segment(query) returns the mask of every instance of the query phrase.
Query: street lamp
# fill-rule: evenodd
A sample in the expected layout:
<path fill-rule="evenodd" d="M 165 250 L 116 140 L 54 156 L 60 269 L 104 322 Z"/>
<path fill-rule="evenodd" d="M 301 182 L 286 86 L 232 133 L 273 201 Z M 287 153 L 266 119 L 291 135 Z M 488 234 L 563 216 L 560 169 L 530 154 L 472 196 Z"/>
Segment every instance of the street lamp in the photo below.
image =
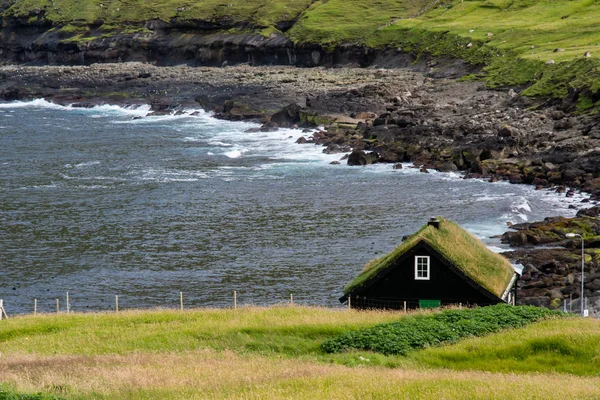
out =
<path fill-rule="evenodd" d="M 582 270 L 581 277 L 581 296 L 580 300 L 581 304 L 580 310 L 581 308 L 581 315 L 583 318 L 584 314 L 584 240 L 582 236 L 582 235 L 574 233 L 567 233 L 565 236 L 568 238 L 572 238 L 577 237 L 581 238 L 581 252 L 582 250 L 581 261 Z"/>

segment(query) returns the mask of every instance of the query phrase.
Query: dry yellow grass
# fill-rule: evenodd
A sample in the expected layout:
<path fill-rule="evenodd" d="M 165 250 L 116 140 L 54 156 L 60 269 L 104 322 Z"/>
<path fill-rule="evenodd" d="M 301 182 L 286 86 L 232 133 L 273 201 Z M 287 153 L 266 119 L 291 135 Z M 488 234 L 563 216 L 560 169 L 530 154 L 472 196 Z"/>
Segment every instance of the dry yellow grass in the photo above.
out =
<path fill-rule="evenodd" d="M 363 399 L 367 398 L 448 399 L 594 399 L 600 398 L 600 379 L 556 374 L 529 374 L 523 375 L 475 372 L 458 372 L 442 370 L 411 370 L 370 367 L 354 368 L 303 361 L 255 356 L 246 356 L 227 351 L 202 350 L 181 354 L 135 354 L 127 356 L 96 356 L 92 357 L 72 356 L 45 357 L 27 356 L 4 357 L 0 361 L 0 377 L 21 392 L 53 392 L 66 398 L 83 396 L 93 398 L 128 399 L 132 398 L 213 399 Z"/>

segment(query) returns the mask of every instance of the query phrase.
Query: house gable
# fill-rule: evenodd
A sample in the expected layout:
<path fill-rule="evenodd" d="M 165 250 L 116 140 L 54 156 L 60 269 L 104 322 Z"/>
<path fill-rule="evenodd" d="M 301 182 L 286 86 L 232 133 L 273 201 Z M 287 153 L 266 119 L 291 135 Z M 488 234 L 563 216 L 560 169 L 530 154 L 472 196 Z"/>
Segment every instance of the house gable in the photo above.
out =
<path fill-rule="evenodd" d="M 479 285 L 424 241 L 419 241 L 394 261 L 385 269 L 369 280 L 368 284 L 352 292 L 352 298 L 358 297 L 366 300 L 391 302 L 396 301 L 406 301 L 410 303 L 418 304 L 419 300 L 440 300 L 442 304 L 454 304 L 458 303 L 471 304 L 495 304 L 501 301 L 500 298 Z M 416 279 L 415 272 L 415 257 L 429 257 L 429 279 Z"/>
<path fill-rule="evenodd" d="M 402 257 L 421 242 L 427 243 L 443 259 L 448 263 L 450 268 L 455 268 L 458 274 L 462 274 L 500 299 L 514 276 L 514 270 L 509 261 L 500 255 L 492 252 L 480 241 L 457 224 L 443 218 L 439 218 L 434 225 L 429 224 L 424 226 L 417 232 L 410 236 L 389 253 L 378 259 L 373 260 L 366 265 L 364 269 L 344 290 L 345 295 L 356 293 L 369 286 L 393 266 Z"/>

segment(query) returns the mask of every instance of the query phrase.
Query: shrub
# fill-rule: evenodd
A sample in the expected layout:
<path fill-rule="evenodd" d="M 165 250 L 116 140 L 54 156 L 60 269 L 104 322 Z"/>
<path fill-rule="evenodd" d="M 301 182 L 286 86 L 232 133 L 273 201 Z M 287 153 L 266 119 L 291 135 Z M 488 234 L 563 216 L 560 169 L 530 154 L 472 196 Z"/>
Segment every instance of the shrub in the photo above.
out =
<path fill-rule="evenodd" d="M 399 321 L 380 325 L 360 330 L 346 332 L 323 343 L 321 347 L 325 352 L 332 353 L 354 349 L 372 351 L 388 355 L 392 354 L 405 355 L 412 350 L 456 342 L 463 338 L 475 336 L 482 336 L 506 329 L 522 327 L 533 322 L 552 317 L 557 317 L 566 315 L 560 312 L 531 306 L 521 306 L 515 307 L 503 304 L 487 307 L 459 310 L 453 309 L 445 310 L 435 314 L 408 316 Z"/>

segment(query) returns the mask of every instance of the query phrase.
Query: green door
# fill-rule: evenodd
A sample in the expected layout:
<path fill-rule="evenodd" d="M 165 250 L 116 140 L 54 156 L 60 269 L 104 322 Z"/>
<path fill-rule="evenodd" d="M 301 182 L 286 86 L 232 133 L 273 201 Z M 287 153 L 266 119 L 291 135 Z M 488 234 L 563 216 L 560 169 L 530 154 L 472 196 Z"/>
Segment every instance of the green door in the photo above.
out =
<path fill-rule="evenodd" d="M 419 300 L 419 307 L 422 308 L 435 308 L 440 307 L 441 303 L 441 301 L 439 300 Z"/>

